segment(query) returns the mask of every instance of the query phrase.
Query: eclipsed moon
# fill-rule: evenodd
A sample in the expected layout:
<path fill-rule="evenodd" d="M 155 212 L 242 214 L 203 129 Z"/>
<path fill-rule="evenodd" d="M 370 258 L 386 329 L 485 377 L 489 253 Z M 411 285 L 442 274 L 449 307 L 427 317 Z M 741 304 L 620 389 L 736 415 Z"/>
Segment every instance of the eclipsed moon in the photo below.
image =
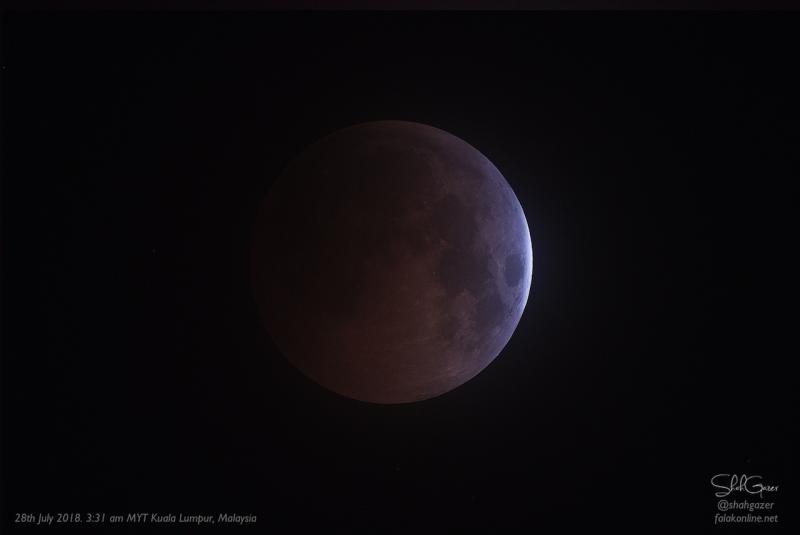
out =
<path fill-rule="evenodd" d="M 501 352 L 516 329 L 530 293 L 533 262 L 531 237 L 523 210 L 513 191 L 496 167 L 475 148 L 449 133 L 427 125 L 401 121 L 380 121 L 360 124 L 335 132 L 312 145 L 289 164 L 262 202 L 254 227 L 251 272 L 253 290 L 267 331 L 286 358 L 310 379 L 343 396 L 373 403 L 404 403 L 431 398 L 452 390 L 477 375 Z"/>

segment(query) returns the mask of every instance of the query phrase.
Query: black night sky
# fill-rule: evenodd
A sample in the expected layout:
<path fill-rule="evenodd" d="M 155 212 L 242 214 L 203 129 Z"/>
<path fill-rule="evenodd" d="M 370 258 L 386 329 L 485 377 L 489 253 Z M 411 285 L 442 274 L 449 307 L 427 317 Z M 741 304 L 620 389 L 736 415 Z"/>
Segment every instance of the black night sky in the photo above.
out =
<path fill-rule="evenodd" d="M 797 454 L 788 436 L 797 419 L 789 407 L 796 316 L 792 187 L 798 172 L 793 75 L 799 50 L 798 17 L 787 13 L 386 13 L 236 12 L 4 13 L 2 25 L 2 367 L 4 524 L 11 525 L 18 512 L 134 512 L 258 514 L 254 529 L 266 533 L 514 533 L 605 528 L 642 533 L 699 533 L 714 530 L 715 500 L 709 478 L 716 473 L 755 473 L 782 487 L 775 499 L 784 529 L 794 521 L 789 499 Z M 533 233 L 534 279 L 531 297 L 516 333 L 498 359 L 474 380 L 441 397 L 409 405 L 377 406 L 342 398 L 307 380 L 280 356 L 260 324 L 248 284 L 249 238 L 257 204 L 286 163 L 311 142 L 341 127 L 382 118 L 428 123 L 464 139 L 493 161 L 517 193 Z"/>

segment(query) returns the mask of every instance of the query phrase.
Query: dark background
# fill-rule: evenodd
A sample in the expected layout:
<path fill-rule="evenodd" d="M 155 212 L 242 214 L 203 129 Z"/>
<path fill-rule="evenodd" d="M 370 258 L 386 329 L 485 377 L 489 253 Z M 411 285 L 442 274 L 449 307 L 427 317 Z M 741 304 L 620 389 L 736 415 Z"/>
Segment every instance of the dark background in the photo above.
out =
<path fill-rule="evenodd" d="M 610 527 L 649 533 L 710 531 L 717 511 L 709 479 L 714 473 L 754 473 L 781 487 L 776 507 L 785 528 L 793 522 L 790 499 L 796 459 L 788 436 L 797 420 L 788 407 L 796 355 L 788 342 L 797 326 L 792 187 L 798 171 L 793 79 L 798 53 L 798 16 L 783 13 L 113 13 L 3 14 L 2 350 L 4 523 L 12 523 L 16 512 L 133 512 L 257 514 L 260 532 L 494 533 Z M 282 167 L 310 142 L 343 126 L 376 119 L 405 119 L 434 125 L 469 141 L 497 165 L 517 193 L 533 232 L 535 266 L 532 294 L 517 332 L 495 362 L 471 382 L 439 398 L 407 405 L 378 406 L 341 398 L 306 380 L 278 354 L 259 323 L 247 284 L 248 240 L 256 206 Z"/>

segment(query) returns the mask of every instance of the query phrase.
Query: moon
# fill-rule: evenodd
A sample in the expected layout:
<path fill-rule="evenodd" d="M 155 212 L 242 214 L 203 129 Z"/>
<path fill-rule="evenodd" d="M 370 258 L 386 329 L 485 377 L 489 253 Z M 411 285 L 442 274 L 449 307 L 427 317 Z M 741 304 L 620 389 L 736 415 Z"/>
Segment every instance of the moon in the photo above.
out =
<path fill-rule="evenodd" d="M 310 146 L 289 164 L 263 199 L 253 229 L 251 257 L 251 284 L 263 323 L 279 350 L 302 373 L 325 388 L 351 399 L 383 404 L 407 403 L 436 397 L 465 383 L 489 365 L 506 345 L 519 323 L 531 289 L 533 260 L 531 236 L 523 209 L 507 181 L 493 164 L 475 148 L 448 132 L 424 124 L 402 121 L 374 121 L 338 130 Z"/>

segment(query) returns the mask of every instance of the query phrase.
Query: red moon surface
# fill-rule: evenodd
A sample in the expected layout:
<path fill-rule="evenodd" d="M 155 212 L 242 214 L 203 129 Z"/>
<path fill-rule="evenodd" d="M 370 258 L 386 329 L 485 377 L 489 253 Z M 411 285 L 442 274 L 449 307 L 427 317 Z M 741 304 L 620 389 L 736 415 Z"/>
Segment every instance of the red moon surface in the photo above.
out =
<path fill-rule="evenodd" d="M 533 262 L 531 237 L 523 210 L 511 187 L 493 164 L 471 145 L 440 129 L 410 121 L 378 121 L 356 125 L 333 133 L 312 145 L 289 164 L 263 200 L 253 229 L 251 283 L 264 325 L 282 354 L 307 377 L 340 395 L 367 402 L 393 404 L 428 399 L 450 391 L 476 376 L 501 352 L 516 329 L 530 292 Z"/>

